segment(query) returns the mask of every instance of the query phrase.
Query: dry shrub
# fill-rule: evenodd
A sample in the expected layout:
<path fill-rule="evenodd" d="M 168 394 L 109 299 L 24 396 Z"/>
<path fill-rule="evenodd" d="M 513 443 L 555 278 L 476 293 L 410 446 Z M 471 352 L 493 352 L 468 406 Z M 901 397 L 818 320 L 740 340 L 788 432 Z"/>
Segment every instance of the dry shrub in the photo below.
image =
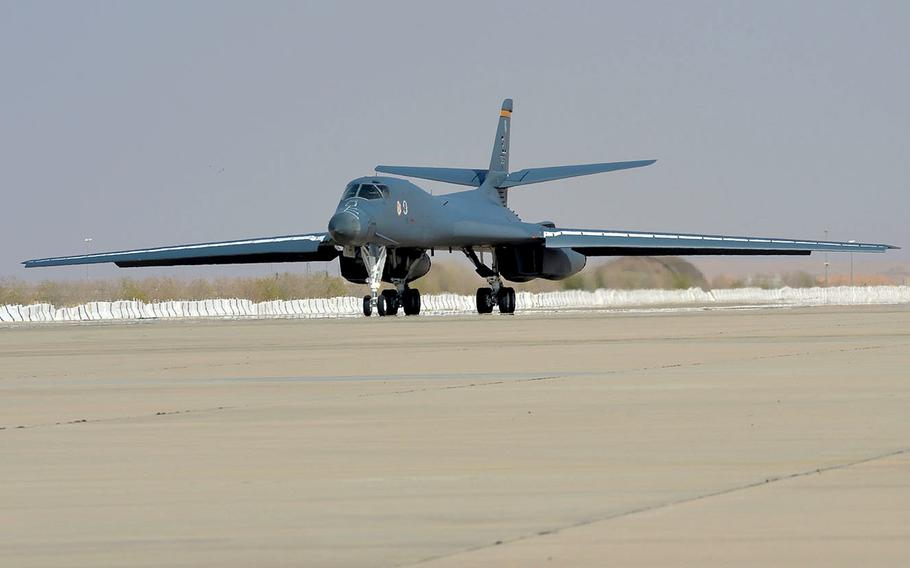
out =
<path fill-rule="evenodd" d="M 353 287 L 341 278 L 320 273 L 309 275 L 286 273 L 280 273 L 271 276 L 184 280 L 177 278 L 152 277 L 141 279 L 126 278 L 70 281 L 45 281 L 30 283 L 15 279 L 0 280 L 0 304 L 18 304 L 49 303 L 59 306 L 73 306 L 95 301 L 138 300 L 145 302 L 152 302 L 172 300 L 198 300 L 214 298 L 243 298 L 258 302 L 269 300 L 282 300 L 302 298 L 343 296 L 354 293 Z"/>
<path fill-rule="evenodd" d="M 256 302 L 320 297 L 357 296 L 368 293 L 367 286 L 351 284 L 340 277 L 321 272 L 306 274 L 285 272 L 262 277 L 223 277 L 212 279 L 183 279 L 171 277 L 124 278 L 69 281 L 44 281 L 32 283 L 13 278 L 0 279 L 0 304 L 50 303 L 59 306 L 73 306 L 92 301 L 139 300 L 146 302 L 173 300 L 198 300 L 214 298 L 242 298 Z M 530 282 L 513 284 L 517 290 L 536 292 L 579 289 L 592 290 L 600 288 L 627 289 L 649 288 L 674 289 L 694 287 L 710 289 L 704 276 L 692 263 L 678 257 L 622 257 L 602 263 L 593 260 L 585 270 L 562 281 L 535 280 Z M 428 275 L 412 284 L 426 294 L 449 292 L 473 295 L 477 288 L 486 285 L 485 280 L 478 276 L 468 262 L 437 261 Z M 744 286 L 775 287 L 809 287 L 822 284 L 819 279 L 805 272 L 798 271 L 781 274 L 758 274 L 743 278 L 720 275 L 712 279 L 710 288 L 734 288 Z M 895 280 L 883 275 L 856 275 L 856 285 L 872 285 L 895 284 Z M 849 276 L 837 275 L 830 278 L 830 285 L 849 285 Z"/>

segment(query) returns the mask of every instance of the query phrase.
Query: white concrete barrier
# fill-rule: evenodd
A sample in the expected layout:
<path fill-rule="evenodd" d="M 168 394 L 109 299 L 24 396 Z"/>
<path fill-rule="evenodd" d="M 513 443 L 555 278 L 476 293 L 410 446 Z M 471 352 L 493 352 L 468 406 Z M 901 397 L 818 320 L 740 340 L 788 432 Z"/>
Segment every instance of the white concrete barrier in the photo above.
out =
<path fill-rule="evenodd" d="M 541 293 L 520 292 L 516 294 L 516 311 L 591 309 L 613 309 L 710 305 L 775 305 L 798 306 L 833 305 L 910 304 L 910 286 L 843 287 L 827 288 L 784 288 L 767 290 L 755 288 L 725 289 L 706 291 L 696 288 L 685 290 L 607 290 L 585 291 L 575 290 Z M 341 317 L 361 315 L 361 298 L 356 297 L 325 298 L 269 301 L 258 303 L 243 299 L 213 299 L 197 301 L 169 301 L 146 304 L 136 300 L 109 302 L 91 302 L 80 306 L 59 308 L 46 304 L 0 306 L 0 322 L 47 322 L 211 317 L 216 318 Z M 475 296 L 445 293 L 422 296 L 422 314 L 445 314 L 473 313 L 475 309 Z"/>

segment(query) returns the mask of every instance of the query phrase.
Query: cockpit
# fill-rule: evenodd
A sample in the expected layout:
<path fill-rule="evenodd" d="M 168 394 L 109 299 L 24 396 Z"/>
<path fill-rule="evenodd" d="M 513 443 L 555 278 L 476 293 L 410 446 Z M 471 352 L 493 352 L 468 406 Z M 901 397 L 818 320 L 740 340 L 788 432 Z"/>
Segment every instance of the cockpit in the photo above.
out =
<path fill-rule="evenodd" d="M 387 185 L 372 183 L 351 183 L 346 188 L 342 196 L 342 200 L 358 197 L 369 200 L 385 198 L 389 197 L 389 189 Z"/>

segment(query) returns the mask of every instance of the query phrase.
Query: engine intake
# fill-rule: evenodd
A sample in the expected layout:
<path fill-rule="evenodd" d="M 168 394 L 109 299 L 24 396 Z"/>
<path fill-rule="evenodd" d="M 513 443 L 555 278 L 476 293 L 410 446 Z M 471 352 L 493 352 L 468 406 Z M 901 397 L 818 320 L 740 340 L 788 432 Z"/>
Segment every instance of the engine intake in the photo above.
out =
<path fill-rule="evenodd" d="M 508 280 L 516 282 L 525 282 L 538 278 L 553 280 L 562 280 L 581 271 L 586 266 L 586 256 L 571 249 L 549 249 L 542 246 L 529 245 L 525 246 L 496 247 L 496 255 L 498 268 L 502 276 Z"/>
<path fill-rule="evenodd" d="M 430 258 L 423 250 L 411 249 L 396 249 L 390 250 L 383 270 L 382 281 L 389 283 L 394 279 L 403 279 L 408 282 L 418 279 L 428 273 L 432 264 Z M 342 276 L 351 283 L 363 284 L 367 283 L 368 274 L 359 250 L 354 258 L 340 256 L 340 268 Z"/>

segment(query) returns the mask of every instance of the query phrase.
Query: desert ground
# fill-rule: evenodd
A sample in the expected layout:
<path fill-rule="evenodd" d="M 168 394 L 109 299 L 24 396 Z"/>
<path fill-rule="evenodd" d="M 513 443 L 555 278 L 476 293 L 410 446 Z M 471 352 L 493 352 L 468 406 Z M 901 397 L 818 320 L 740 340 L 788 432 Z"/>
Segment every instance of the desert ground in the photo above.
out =
<path fill-rule="evenodd" d="M 552 314 L 321 320 L 203 321 L 9 326 L 0 328 L 0 563 L 4 566 L 764 566 L 897 566 L 910 557 L 910 307 L 876 307 Z"/>

